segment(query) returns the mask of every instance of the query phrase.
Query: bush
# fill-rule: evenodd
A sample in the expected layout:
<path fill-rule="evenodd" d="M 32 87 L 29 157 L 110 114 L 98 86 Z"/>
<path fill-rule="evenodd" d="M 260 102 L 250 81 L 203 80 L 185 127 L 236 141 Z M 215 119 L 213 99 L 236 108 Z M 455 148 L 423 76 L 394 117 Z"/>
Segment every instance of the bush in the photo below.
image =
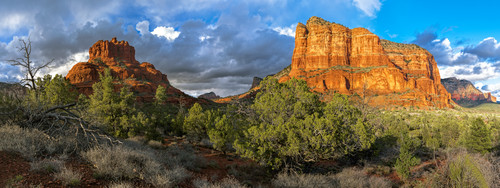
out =
<path fill-rule="evenodd" d="M 402 143 L 401 142 L 399 157 L 396 162 L 395 167 L 398 174 L 403 180 L 407 180 L 410 176 L 410 168 L 420 163 L 420 161 L 418 158 L 414 157 L 411 150 L 412 146 L 412 142 L 408 136 L 408 133 L 401 133 L 404 135 L 401 141 Z"/>
<path fill-rule="evenodd" d="M 315 187 L 320 188 L 339 187 L 338 183 L 334 177 L 328 175 L 312 174 L 293 174 L 281 173 L 277 175 L 277 178 L 272 181 L 273 186 L 281 188 L 292 188 L 292 187 L 296 188 Z"/>
<path fill-rule="evenodd" d="M 134 188 L 134 185 L 131 184 L 126 182 L 116 182 L 111 184 L 107 187 L 110 188 Z"/>
<path fill-rule="evenodd" d="M 389 188 L 393 186 L 392 182 L 381 177 L 372 176 L 368 176 L 361 170 L 360 170 L 353 168 L 348 168 L 339 173 L 334 175 L 339 184 L 339 187 L 348 188 L 356 188 L 360 187 L 373 188 Z"/>
<path fill-rule="evenodd" d="M 481 118 L 477 118 L 472 121 L 470 128 L 470 131 L 466 138 L 466 142 L 465 144 L 467 148 L 471 150 L 476 152 L 483 153 L 483 154 L 489 151 L 492 147 L 491 137 L 491 133 L 487 126 Z"/>
<path fill-rule="evenodd" d="M 63 168 L 60 172 L 54 175 L 55 178 L 62 181 L 63 185 L 70 186 L 76 186 L 80 184 L 81 182 L 82 175 L 81 174 L 77 172 L 67 168 Z"/>
<path fill-rule="evenodd" d="M 205 179 L 199 179 L 194 181 L 193 183 L 195 188 L 246 188 L 247 186 L 241 184 L 239 181 L 232 177 L 228 177 L 223 179 L 219 182 L 211 183 L 209 182 Z"/>
<path fill-rule="evenodd" d="M 272 181 L 272 184 L 276 187 L 331 187 L 354 188 L 390 188 L 393 184 L 389 181 L 385 179 L 380 177 L 368 176 L 361 170 L 353 168 L 348 168 L 337 174 L 326 175 L 316 174 L 292 174 L 282 173 L 278 174 L 277 178 Z"/>
<path fill-rule="evenodd" d="M 35 161 L 30 163 L 31 169 L 32 171 L 46 173 L 51 173 L 60 172 L 62 168 L 63 170 L 64 165 L 63 161 L 55 159 L 42 159 L 44 160 Z"/>
<path fill-rule="evenodd" d="M 375 139 L 373 128 L 360 110 L 349 103 L 348 97 L 336 94 L 329 103 L 325 105 L 319 101 L 319 97 L 310 92 L 305 81 L 293 79 L 284 83 L 280 83 L 275 79 L 266 79 L 261 83 L 262 91 L 258 93 L 254 103 L 251 107 L 255 115 L 251 117 L 251 125 L 243 137 L 235 141 L 235 150 L 243 156 L 250 158 L 275 169 L 279 169 L 286 166 L 293 167 L 299 166 L 306 162 L 316 161 L 320 159 L 330 159 L 339 156 L 370 148 Z"/>
<path fill-rule="evenodd" d="M 132 146 L 134 145 L 119 145 L 111 147 L 106 146 L 102 147 L 97 147 L 81 154 L 83 157 L 95 166 L 95 171 L 98 175 L 114 179 L 129 179 L 138 178 L 143 179 L 157 187 L 167 187 L 172 186 L 181 181 L 189 177 L 190 175 L 186 170 L 178 166 L 172 166 L 173 170 L 167 170 L 166 168 L 151 149 L 147 149 L 142 145 Z"/>
<path fill-rule="evenodd" d="M 42 132 L 38 130 L 34 129 L 24 129 L 18 126 L 6 125 L 0 125 L 0 151 L 10 151 L 17 152 L 27 159 L 33 160 L 38 157 L 55 153 L 59 147 L 58 148 L 59 143 Z"/>
<path fill-rule="evenodd" d="M 154 155 L 150 152 L 133 149 L 122 145 L 110 147 L 107 146 L 99 147 L 95 148 L 83 153 L 82 156 L 94 165 L 96 169 L 95 172 L 101 175 L 107 176 L 114 179 L 125 178 L 143 178 L 153 174 L 157 174 L 161 168 L 161 164 L 154 159 Z"/>
<path fill-rule="evenodd" d="M 498 187 L 498 170 L 499 164 L 494 164 L 489 160 L 483 156 L 477 155 L 472 155 L 465 152 L 459 152 L 453 154 L 449 157 L 449 161 L 442 172 L 438 171 L 435 176 L 429 179 L 430 181 L 424 186 L 441 187 Z"/>
<path fill-rule="evenodd" d="M 172 146 L 163 151 L 159 153 L 161 159 L 163 163 L 170 167 L 180 166 L 185 168 L 191 171 L 195 171 L 197 172 L 201 170 L 201 168 L 205 168 L 207 166 L 207 162 L 205 158 L 200 156 L 196 154 L 193 148 L 187 145 L 185 145 L 180 147 L 178 146 Z"/>

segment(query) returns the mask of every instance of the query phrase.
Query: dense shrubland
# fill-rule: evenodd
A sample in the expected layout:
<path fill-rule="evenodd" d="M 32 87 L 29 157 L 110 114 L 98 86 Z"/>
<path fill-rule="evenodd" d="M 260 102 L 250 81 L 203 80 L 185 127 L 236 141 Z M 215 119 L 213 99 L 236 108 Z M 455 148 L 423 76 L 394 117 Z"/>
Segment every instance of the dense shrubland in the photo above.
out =
<path fill-rule="evenodd" d="M 74 88 L 60 75 L 44 77 L 36 80 L 34 88 L 15 95 L 5 92 L 0 92 L 1 101 L 0 150 L 18 152 L 31 161 L 33 170 L 46 169 L 69 185 L 77 184 L 80 175 L 64 167 L 58 156 L 75 155 L 93 164 L 96 176 L 117 181 L 113 186 L 128 186 L 131 179 L 138 178 L 158 187 L 174 186 L 190 178 L 192 173 L 207 167 L 207 162 L 197 155 L 193 146 L 209 147 L 227 153 L 254 160 L 275 177 L 267 182 L 276 187 L 305 187 L 313 185 L 320 187 L 388 187 L 399 185 L 442 187 L 495 187 L 500 178 L 500 159 L 497 155 L 500 135 L 500 118 L 494 115 L 467 113 L 455 110 L 439 111 L 380 111 L 357 103 L 349 96 L 337 94 L 329 96 L 330 102 L 322 102 L 319 96 L 311 92 L 304 81 L 293 79 L 282 84 L 272 77 L 261 82 L 261 91 L 253 101 L 241 101 L 226 105 L 212 104 L 195 104 L 191 106 L 178 106 L 166 103 L 165 88 L 158 87 L 154 103 L 139 104 L 134 102 L 135 97 L 125 84 L 117 82 L 107 70 L 93 87 L 95 92 L 91 96 L 77 95 Z M 226 178 L 223 182 L 217 183 L 202 179 L 192 180 L 196 187 L 220 187 L 229 186 L 244 187 L 236 178 Z M 190 144 L 166 147 L 160 142 L 167 136 L 184 136 Z M 335 161 L 339 164 L 333 169 L 319 169 L 313 164 L 323 161 Z M 395 173 L 401 181 L 384 179 Z M 117 84 L 121 85 L 119 93 L 114 90 Z"/>

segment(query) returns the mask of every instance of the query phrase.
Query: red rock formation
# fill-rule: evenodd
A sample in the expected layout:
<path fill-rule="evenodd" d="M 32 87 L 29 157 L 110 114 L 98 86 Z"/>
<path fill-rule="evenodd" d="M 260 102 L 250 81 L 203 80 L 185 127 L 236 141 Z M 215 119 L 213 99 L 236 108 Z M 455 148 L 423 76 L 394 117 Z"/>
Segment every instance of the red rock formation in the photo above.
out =
<path fill-rule="evenodd" d="M 452 98 L 457 104 L 469 106 L 470 105 L 475 105 L 483 103 L 490 102 L 496 103 L 496 97 L 491 95 L 491 93 L 484 93 L 477 89 L 470 81 L 466 80 L 458 80 L 457 78 L 452 77 L 448 78 L 441 80 L 444 86 L 451 95 Z"/>
<path fill-rule="evenodd" d="M 76 86 L 79 92 L 89 95 L 92 93 L 92 85 L 99 80 L 100 74 L 102 74 L 106 68 L 109 68 L 117 83 L 120 82 L 131 86 L 131 90 L 137 94 L 137 101 L 149 102 L 152 101 L 158 86 L 161 85 L 167 89 L 168 101 L 173 103 L 180 102 L 181 98 L 183 103 L 191 103 L 197 100 L 185 94 L 181 91 L 170 85 L 166 75 L 155 69 L 154 65 L 146 62 L 140 63 L 135 59 L 135 51 L 134 47 L 129 45 L 128 41 L 117 41 L 115 37 L 110 41 L 97 41 L 89 50 L 90 57 L 88 62 L 81 62 L 72 67 L 66 77 L 72 84 Z"/>
<path fill-rule="evenodd" d="M 365 103 L 375 106 L 390 108 L 394 106 L 401 106 L 434 107 L 441 108 L 452 107 L 450 95 L 443 86 L 441 82 L 438 68 L 433 56 L 428 51 L 413 44 L 401 44 L 379 39 L 376 35 L 363 28 L 350 29 L 341 25 L 329 22 L 317 17 L 311 17 L 306 25 L 299 23 L 296 29 L 295 45 L 290 72 L 287 76 L 281 77 L 280 82 L 288 80 L 293 77 L 306 80 L 313 91 L 325 94 L 336 92 L 349 95 L 359 95 Z"/>

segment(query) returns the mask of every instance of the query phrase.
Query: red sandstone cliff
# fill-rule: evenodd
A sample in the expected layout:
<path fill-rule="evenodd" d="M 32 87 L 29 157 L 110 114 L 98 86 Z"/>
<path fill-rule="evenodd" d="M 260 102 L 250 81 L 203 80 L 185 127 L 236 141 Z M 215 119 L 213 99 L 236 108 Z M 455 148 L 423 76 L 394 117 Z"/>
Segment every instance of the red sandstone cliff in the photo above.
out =
<path fill-rule="evenodd" d="M 470 81 L 466 80 L 459 80 L 453 77 L 451 78 L 447 78 L 441 80 L 444 86 L 451 95 L 451 98 L 458 104 L 465 106 L 475 105 L 483 103 L 490 102 L 496 103 L 496 97 L 491 95 L 491 93 L 484 93 L 477 89 Z"/>
<path fill-rule="evenodd" d="M 166 75 L 155 69 L 154 65 L 146 62 L 140 63 L 135 59 L 135 51 L 134 47 L 129 45 L 128 41 L 117 41 L 115 37 L 110 41 L 97 41 L 89 50 L 90 57 L 88 62 L 80 62 L 73 66 L 66 77 L 72 84 L 76 86 L 79 92 L 88 95 L 92 93 L 92 85 L 99 80 L 99 73 L 103 74 L 105 69 L 109 68 L 117 83 L 127 84 L 131 86 L 131 90 L 136 94 L 138 101 L 151 102 L 156 92 L 156 88 L 160 85 L 167 88 L 168 102 L 177 103 L 177 102 L 190 103 L 196 100 L 174 87 L 170 85 Z"/>
<path fill-rule="evenodd" d="M 317 17 L 311 17 L 306 25 L 299 23 L 296 29 L 295 46 L 292 58 L 291 70 L 287 76 L 281 77 L 280 81 L 286 81 L 293 77 L 306 80 L 313 91 L 325 94 L 336 92 L 351 95 L 357 94 L 369 105 L 382 107 L 401 106 L 433 107 L 442 108 L 451 107 L 451 97 L 444 87 L 441 82 L 438 68 L 433 56 L 428 51 L 413 44 L 401 44 L 383 40 L 366 29 L 362 28 L 350 29 L 338 24 L 329 22 Z"/>

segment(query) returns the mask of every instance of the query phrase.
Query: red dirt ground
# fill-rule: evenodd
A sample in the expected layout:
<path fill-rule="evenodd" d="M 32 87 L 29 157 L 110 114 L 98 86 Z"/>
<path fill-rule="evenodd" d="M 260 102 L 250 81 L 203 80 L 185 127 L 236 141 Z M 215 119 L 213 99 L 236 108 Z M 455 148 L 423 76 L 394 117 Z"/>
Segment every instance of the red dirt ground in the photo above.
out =
<path fill-rule="evenodd" d="M 27 187 L 31 185 L 39 185 L 42 187 L 64 187 L 60 180 L 56 180 L 51 173 L 43 173 L 30 171 L 30 163 L 19 155 L 15 153 L 0 151 L 0 187 L 4 187 L 8 185 L 15 187 Z M 93 175 L 92 166 L 73 156 L 72 158 L 68 159 L 65 166 L 73 170 L 80 172 L 83 176 L 80 185 L 75 187 L 104 187 L 110 184 L 111 180 L 98 179 L 94 178 Z M 143 181 L 137 179 L 132 181 L 135 187 L 151 187 Z M 23 177 L 18 181 L 13 180 L 19 175 Z"/>

